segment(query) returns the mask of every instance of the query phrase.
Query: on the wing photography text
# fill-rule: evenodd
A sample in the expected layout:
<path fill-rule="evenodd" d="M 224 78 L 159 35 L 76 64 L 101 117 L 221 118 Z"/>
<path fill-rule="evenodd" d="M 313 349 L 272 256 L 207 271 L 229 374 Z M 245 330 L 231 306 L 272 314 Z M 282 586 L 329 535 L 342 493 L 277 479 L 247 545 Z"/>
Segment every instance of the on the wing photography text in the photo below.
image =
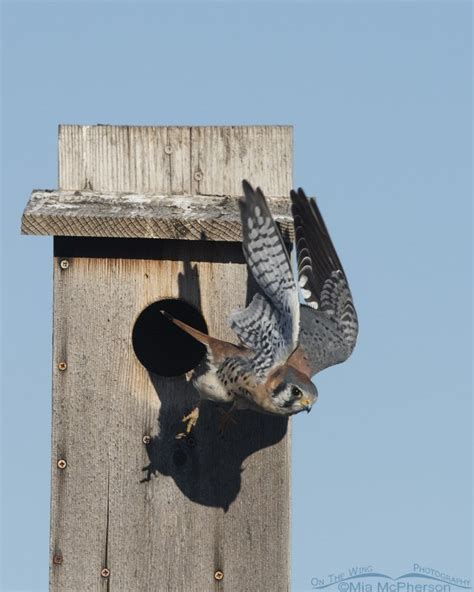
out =
<path fill-rule="evenodd" d="M 411 570 L 397 577 L 392 576 L 375 570 L 373 566 L 359 567 L 352 567 L 343 572 L 329 574 L 323 577 L 311 577 L 311 585 L 313 590 L 319 590 L 328 589 L 328 592 L 334 590 L 341 592 L 452 592 L 471 589 L 471 579 L 457 577 L 440 570 L 414 563 Z"/>

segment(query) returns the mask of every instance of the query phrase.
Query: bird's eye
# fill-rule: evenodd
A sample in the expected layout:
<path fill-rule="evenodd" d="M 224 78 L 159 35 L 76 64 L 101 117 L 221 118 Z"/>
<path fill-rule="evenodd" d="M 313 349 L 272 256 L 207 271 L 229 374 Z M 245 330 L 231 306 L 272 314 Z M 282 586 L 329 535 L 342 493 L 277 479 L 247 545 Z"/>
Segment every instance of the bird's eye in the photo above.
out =
<path fill-rule="evenodd" d="M 293 386 L 291 390 L 292 397 L 297 398 L 301 398 L 302 394 L 302 392 L 298 387 L 294 386 Z"/>

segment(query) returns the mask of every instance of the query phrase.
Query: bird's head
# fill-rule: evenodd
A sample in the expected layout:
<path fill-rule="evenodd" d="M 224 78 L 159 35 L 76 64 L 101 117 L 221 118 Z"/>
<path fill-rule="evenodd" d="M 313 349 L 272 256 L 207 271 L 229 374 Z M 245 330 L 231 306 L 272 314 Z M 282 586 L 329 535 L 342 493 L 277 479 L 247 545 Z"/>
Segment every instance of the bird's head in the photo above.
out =
<path fill-rule="evenodd" d="M 281 415 L 292 415 L 304 411 L 309 412 L 319 396 L 316 387 L 307 376 L 291 366 L 283 366 L 273 373 L 267 384 L 269 389 L 271 404 L 274 409 L 274 413 Z"/>

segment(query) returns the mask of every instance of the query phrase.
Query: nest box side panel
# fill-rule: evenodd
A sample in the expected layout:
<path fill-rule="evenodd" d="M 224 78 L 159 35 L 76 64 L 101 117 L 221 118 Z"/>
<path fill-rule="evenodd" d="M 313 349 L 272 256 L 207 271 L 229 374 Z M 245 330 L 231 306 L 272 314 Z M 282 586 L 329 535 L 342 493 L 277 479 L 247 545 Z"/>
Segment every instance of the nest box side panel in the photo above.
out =
<path fill-rule="evenodd" d="M 139 363 L 132 346 L 133 325 L 142 311 L 153 302 L 166 298 L 182 298 L 202 311 L 210 333 L 224 339 L 234 340 L 226 321 L 231 311 L 244 306 L 253 292 L 238 244 L 218 245 L 201 242 L 199 246 L 163 244 L 161 255 L 153 259 L 132 259 L 93 257 L 54 257 L 54 343 L 51 562 L 51 590 L 73 592 L 91 590 L 147 592 L 151 590 L 202 591 L 216 588 L 233 591 L 289 589 L 289 439 L 287 421 L 248 412 L 236 413 L 237 425 L 231 424 L 222 438 L 218 435 L 219 412 L 212 404 L 204 405 L 192 444 L 174 439 L 183 415 L 191 410 L 196 394 L 185 376 L 165 379 L 151 374 Z"/>

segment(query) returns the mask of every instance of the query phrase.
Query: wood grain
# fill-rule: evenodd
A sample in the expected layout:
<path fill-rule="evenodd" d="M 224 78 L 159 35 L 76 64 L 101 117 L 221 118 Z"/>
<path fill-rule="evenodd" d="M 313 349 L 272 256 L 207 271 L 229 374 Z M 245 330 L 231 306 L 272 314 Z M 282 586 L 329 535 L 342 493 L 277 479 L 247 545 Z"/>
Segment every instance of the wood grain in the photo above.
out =
<path fill-rule="evenodd" d="M 119 192 L 185 195 L 239 196 L 242 192 L 241 182 L 244 177 L 255 185 L 260 185 L 268 197 L 288 195 L 292 185 L 292 126 L 210 126 L 206 127 L 126 126 L 97 125 L 93 126 L 61 125 L 59 129 L 60 157 L 59 188 L 67 190 L 92 190 L 98 192 Z"/>
<path fill-rule="evenodd" d="M 288 126 L 240 126 L 214 127 L 191 127 L 191 162 L 194 175 L 198 174 L 200 180 L 194 184 L 195 192 L 202 195 L 225 195 L 238 196 L 242 194 L 241 182 L 245 177 L 252 185 L 260 186 L 268 197 L 288 195 L 292 185 L 292 128 Z"/>
<path fill-rule="evenodd" d="M 52 554 L 62 554 L 63 565 L 52 567 L 52 590 L 82 591 L 103 589 L 102 567 L 110 569 L 110 589 L 115 591 L 182 590 L 199 592 L 214 588 L 214 570 L 223 569 L 225 578 L 221 590 L 286 590 L 288 586 L 289 446 L 285 420 L 249 413 L 241 414 L 222 439 L 218 434 L 219 413 L 211 406 L 204 410 L 196 431 L 194 449 L 175 439 L 181 417 L 192 408 L 195 395 L 186 378 L 162 379 L 150 375 L 135 357 L 131 344 L 133 325 L 140 312 L 153 301 L 170 297 L 183 298 L 201 309 L 212 334 L 230 340 L 234 338 L 225 321 L 232 310 L 243 305 L 248 297 L 246 265 L 212 262 L 212 245 L 200 244 L 201 254 L 188 252 L 183 261 L 69 258 L 69 267 L 63 271 L 55 258 L 55 304 L 53 446 Z M 55 466 L 58 458 L 66 458 L 67 468 L 61 471 Z M 153 437 L 147 448 L 141 440 L 146 433 Z M 57 370 L 58 361 L 67 361 L 67 371 Z M 209 248 L 207 263 L 201 251 Z"/>
<path fill-rule="evenodd" d="M 163 241 L 145 257 L 95 256 L 77 251 L 62 267 L 63 248 L 76 239 L 56 240 L 54 268 L 53 413 L 50 589 L 54 592 L 240 591 L 285 591 L 289 589 L 290 463 L 290 429 L 286 420 L 242 411 L 222 438 L 218 434 L 219 411 L 211 404 L 204 405 L 193 443 L 175 439 L 183 417 L 197 399 L 188 376 L 165 379 L 149 373 L 135 357 L 131 338 L 135 320 L 148 305 L 162 298 L 184 298 L 203 312 L 211 334 L 223 339 L 235 340 L 226 322 L 231 311 L 244 307 L 255 291 L 241 254 L 241 245 L 222 237 L 240 237 L 234 200 L 241 192 L 241 177 L 246 177 L 275 197 L 287 195 L 291 186 L 291 128 L 279 128 L 140 128 L 105 126 L 60 126 L 60 191 L 35 193 L 25 213 L 25 232 L 81 235 L 75 217 L 90 225 L 82 236 L 194 238 L 203 228 L 215 241 Z M 156 355 L 168 345 L 157 336 Z M 225 578 L 219 583 L 214 578 L 215 570 L 222 570 Z M 59 458 L 67 461 L 65 470 L 57 467 Z M 104 567 L 111 571 L 107 578 L 100 574 Z M 278 198 L 271 207 L 280 208 Z M 103 207 L 108 215 L 98 215 Z"/>
<path fill-rule="evenodd" d="M 84 191 L 34 191 L 24 212 L 22 220 L 22 233 L 39 235 L 147 238 L 225 241 L 242 241 L 240 217 L 235 197 L 181 196 L 165 196 L 113 193 L 100 194 Z M 272 211 L 285 239 L 290 243 L 293 239 L 294 234 L 293 221 L 288 198 L 269 198 L 269 204 Z"/>

